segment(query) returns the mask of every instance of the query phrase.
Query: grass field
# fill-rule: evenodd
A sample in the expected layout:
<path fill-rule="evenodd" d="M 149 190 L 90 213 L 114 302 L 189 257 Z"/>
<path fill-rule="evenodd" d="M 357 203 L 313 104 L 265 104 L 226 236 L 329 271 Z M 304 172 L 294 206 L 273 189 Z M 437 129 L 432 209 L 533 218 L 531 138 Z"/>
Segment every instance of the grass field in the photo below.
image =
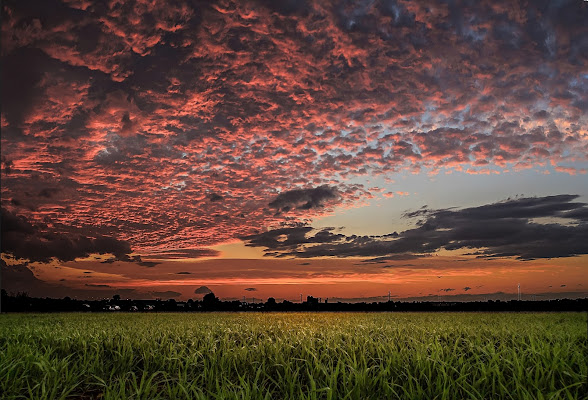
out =
<path fill-rule="evenodd" d="M 69 399 L 298 399 L 565 399 L 587 398 L 587 314 L 571 313 L 554 314 L 414 313 L 351 313 L 236 314 L 210 313 L 202 314 L 0 314 L 0 398 Z"/>

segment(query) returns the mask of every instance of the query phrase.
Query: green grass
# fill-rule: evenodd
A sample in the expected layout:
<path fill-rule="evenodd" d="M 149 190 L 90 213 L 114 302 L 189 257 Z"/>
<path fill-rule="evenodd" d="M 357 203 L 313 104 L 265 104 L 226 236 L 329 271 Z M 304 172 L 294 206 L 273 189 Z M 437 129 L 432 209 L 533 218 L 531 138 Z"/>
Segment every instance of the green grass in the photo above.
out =
<path fill-rule="evenodd" d="M 0 314 L 0 399 L 283 399 L 568 399 L 587 398 L 587 314 L 573 313 L 550 314 L 464 313 L 306 313 L 234 314 L 213 313 L 209 314 Z"/>

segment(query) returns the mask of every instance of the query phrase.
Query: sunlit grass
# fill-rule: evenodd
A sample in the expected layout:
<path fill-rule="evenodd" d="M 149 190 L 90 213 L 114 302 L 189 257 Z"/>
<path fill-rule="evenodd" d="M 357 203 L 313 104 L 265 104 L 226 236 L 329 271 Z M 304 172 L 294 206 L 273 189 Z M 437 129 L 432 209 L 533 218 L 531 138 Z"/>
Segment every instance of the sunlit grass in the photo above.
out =
<path fill-rule="evenodd" d="M 38 399 L 351 399 L 565 399 L 588 398 L 586 314 L 380 313 L 353 313 L 183 314 L 90 314 L 0 315 L 0 398 L 5 399 L 29 398 Z"/>

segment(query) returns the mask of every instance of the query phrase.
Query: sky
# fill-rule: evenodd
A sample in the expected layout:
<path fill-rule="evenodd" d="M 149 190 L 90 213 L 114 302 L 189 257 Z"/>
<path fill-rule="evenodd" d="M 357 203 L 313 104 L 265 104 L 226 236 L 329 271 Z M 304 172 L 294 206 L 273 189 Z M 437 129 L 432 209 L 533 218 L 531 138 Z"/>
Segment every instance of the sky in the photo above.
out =
<path fill-rule="evenodd" d="M 299 300 L 301 295 L 349 301 L 380 301 L 389 299 L 459 300 L 514 299 L 519 282 L 525 299 L 588 297 L 588 2 L 577 0 L 517 2 L 507 1 L 164 1 L 7 0 L 2 3 L 1 207 L 2 288 L 35 296 L 103 298 L 118 294 L 125 298 L 199 299 L 212 290 L 220 299 Z"/>

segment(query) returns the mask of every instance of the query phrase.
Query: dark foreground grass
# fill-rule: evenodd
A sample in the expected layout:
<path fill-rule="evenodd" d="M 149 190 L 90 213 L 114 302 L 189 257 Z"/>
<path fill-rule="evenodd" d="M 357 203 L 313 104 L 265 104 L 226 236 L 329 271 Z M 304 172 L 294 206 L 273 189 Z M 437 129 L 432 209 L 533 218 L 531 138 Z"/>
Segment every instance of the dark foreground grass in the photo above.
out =
<path fill-rule="evenodd" d="M 554 314 L 398 313 L 376 314 L 359 313 L 213 314 L 92 314 L 0 315 L 0 398 L 5 399 L 29 398 L 40 399 L 415 399 L 567 399 L 588 398 L 586 314 L 570 313 Z"/>

